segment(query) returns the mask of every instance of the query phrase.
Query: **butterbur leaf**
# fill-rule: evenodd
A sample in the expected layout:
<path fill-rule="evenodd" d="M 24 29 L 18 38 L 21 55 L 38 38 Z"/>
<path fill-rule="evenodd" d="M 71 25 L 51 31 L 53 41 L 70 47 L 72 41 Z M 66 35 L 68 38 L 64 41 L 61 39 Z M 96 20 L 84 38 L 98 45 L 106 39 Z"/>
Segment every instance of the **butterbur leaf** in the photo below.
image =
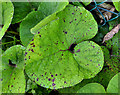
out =
<path fill-rule="evenodd" d="M 25 49 L 24 47 L 20 45 L 15 45 L 17 46 L 14 46 L 5 51 L 2 56 L 2 92 L 5 93 L 24 93 L 25 91 L 25 83 L 24 68 L 24 53 Z"/>
<path fill-rule="evenodd" d="M 86 85 L 76 92 L 79 93 L 106 93 L 104 87 L 101 85 L 97 83 L 90 83 Z"/>
<path fill-rule="evenodd" d="M 56 14 L 56 20 L 52 21 L 40 29 L 36 34 L 28 46 L 25 55 L 25 61 L 26 67 L 25 65 L 25 70 L 30 79 L 34 81 L 41 86 L 46 88 L 55 89 L 67 87 L 72 86 L 79 83 L 80 82 L 85 78 L 90 78 L 95 76 L 102 69 L 104 60 L 103 54 L 101 48 L 95 43 L 91 41 L 87 41 L 81 42 L 84 40 L 90 39 L 90 38 L 94 37 L 97 32 L 97 24 L 90 12 L 85 9 L 85 8 L 81 7 L 77 7 L 70 5 L 69 5 L 62 11 Z M 90 23 L 85 23 L 88 22 Z M 81 59 L 83 58 L 84 60 Z"/>
<path fill-rule="evenodd" d="M 118 84 L 120 73 L 119 73 L 115 75 L 110 81 L 107 88 L 107 93 L 118 93 L 119 88 L 118 87 L 119 84 Z"/>
<path fill-rule="evenodd" d="M 118 32 L 120 28 L 120 24 L 118 24 L 118 25 L 105 35 L 102 43 L 103 43 L 107 40 L 111 39 L 114 35 L 114 34 L 118 33 Z"/>
<path fill-rule="evenodd" d="M 7 0 L 10 2 L 3 2 L 1 3 L 0 1 L 0 7 L 2 7 L 2 16 L 0 16 L 0 20 L 3 20 L 1 21 L 3 22 L 0 21 L 0 28 L 3 24 L 2 30 L 1 28 L 0 31 L 0 40 L 1 40 L 5 33 L 11 23 L 13 17 L 14 9 L 13 5 L 10 0 Z M 2 23 L 2 25 L 1 24 Z"/>

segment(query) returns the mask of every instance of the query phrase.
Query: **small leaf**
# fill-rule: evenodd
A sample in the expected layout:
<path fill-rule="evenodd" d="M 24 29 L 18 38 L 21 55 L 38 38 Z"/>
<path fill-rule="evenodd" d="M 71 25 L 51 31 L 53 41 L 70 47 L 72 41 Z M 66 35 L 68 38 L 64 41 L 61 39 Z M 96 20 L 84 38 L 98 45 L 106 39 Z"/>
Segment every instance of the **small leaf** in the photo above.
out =
<path fill-rule="evenodd" d="M 0 7 L 2 7 L 2 16 L 0 16 L 0 20 L 3 20 L 1 21 L 3 22 L 0 21 L 0 27 L 1 27 L 3 28 L 1 29 L 0 30 L 0 40 L 1 40 L 5 33 L 11 23 L 13 17 L 14 9 L 13 5 L 10 0 L 7 1 L 9 2 L 3 2 L 1 3 L 0 1 Z M 3 26 L 4 25 L 3 27 L 1 26 L 1 22 Z M 1 11 L 1 10 L 0 9 L 0 11 Z"/>
<path fill-rule="evenodd" d="M 115 75 L 110 81 L 107 88 L 107 93 L 118 93 L 119 88 L 118 87 L 119 84 L 118 83 L 119 79 L 118 79 L 120 75 L 120 73 L 119 73 Z"/>
<path fill-rule="evenodd" d="M 112 0 L 115 7 L 118 12 L 120 12 L 120 6 L 119 8 L 120 2 L 119 1 L 117 2 L 115 1 L 114 3 L 114 0 Z"/>
<path fill-rule="evenodd" d="M 110 40 L 114 35 L 114 34 L 118 33 L 118 32 L 120 28 L 120 24 L 118 24 L 118 25 L 105 35 L 102 43 L 103 43 L 107 40 Z"/>
<path fill-rule="evenodd" d="M 24 68 L 24 53 L 25 49 L 24 47 L 20 45 L 15 45 L 17 46 L 14 46 L 5 51 L 2 56 L 2 92 L 5 93 L 25 93 L 25 83 Z"/>
<path fill-rule="evenodd" d="M 101 85 L 97 83 L 90 83 L 86 85 L 76 92 L 79 93 L 106 93 L 104 87 Z"/>

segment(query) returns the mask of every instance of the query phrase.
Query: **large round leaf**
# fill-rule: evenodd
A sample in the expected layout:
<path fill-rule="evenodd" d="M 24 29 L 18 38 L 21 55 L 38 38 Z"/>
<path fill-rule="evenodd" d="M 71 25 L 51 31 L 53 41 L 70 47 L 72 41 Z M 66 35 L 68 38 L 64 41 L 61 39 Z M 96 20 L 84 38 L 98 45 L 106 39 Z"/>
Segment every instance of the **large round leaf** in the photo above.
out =
<path fill-rule="evenodd" d="M 7 0 L 10 2 L 3 2 L 1 3 L 0 1 L 0 8 L 2 5 L 2 18 L 0 15 L 0 20 L 3 20 L 1 21 L 3 22 L 0 21 L 0 25 L 1 23 L 5 26 L 3 26 L 1 30 L 0 28 L 0 40 L 1 40 L 5 33 L 5 32 L 8 28 L 11 23 L 13 16 L 14 9 L 13 5 L 10 0 Z M 1 24 L 0 27 L 2 26 Z"/>
<path fill-rule="evenodd" d="M 70 5 L 69 5 L 62 11 L 57 14 L 58 19 L 52 21 L 45 26 L 41 28 L 38 32 L 34 37 L 28 46 L 25 55 L 25 62 L 26 66 L 25 70 L 28 76 L 38 84 L 44 87 L 48 88 L 55 89 L 72 86 L 80 82 L 85 78 L 89 78 L 93 77 L 102 69 L 104 60 L 102 51 L 100 47 L 98 45 L 91 41 L 87 41 L 81 42 L 84 40 L 90 39 L 90 38 L 94 37 L 97 31 L 97 24 L 91 14 L 91 13 L 82 7 L 77 7 Z M 88 22 L 90 23 L 85 23 Z"/>
<path fill-rule="evenodd" d="M 79 93 L 106 93 L 104 87 L 101 85 L 97 83 L 90 83 L 86 85 L 76 92 Z"/>
<path fill-rule="evenodd" d="M 120 81 L 119 77 L 120 75 L 120 73 L 119 73 L 115 75 L 110 81 L 107 88 L 107 93 L 118 93 L 119 88 L 118 86 L 118 84 L 119 86 L 118 81 Z"/>
<path fill-rule="evenodd" d="M 2 56 L 2 92 L 5 93 L 24 93 L 25 91 L 25 83 L 24 68 L 24 53 L 25 49 L 24 47 L 20 45 L 15 45 L 17 46 L 14 46 L 5 51 L 3 55 Z"/>

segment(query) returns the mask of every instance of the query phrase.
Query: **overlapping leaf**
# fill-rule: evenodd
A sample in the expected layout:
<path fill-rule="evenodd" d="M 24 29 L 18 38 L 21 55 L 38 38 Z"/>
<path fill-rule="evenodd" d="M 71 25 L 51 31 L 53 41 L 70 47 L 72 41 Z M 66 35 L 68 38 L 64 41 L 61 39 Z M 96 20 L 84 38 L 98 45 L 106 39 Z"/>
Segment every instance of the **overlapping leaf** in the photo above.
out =
<path fill-rule="evenodd" d="M 115 75 L 110 81 L 107 88 L 107 93 L 118 93 L 119 89 L 118 84 L 119 86 L 118 82 L 119 84 L 120 78 L 119 80 L 120 73 L 119 73 Z"/>
<path fill-rule="evenodd" d="M 77 91 L 77 93 L 106 93 L 104 87 L 101 85 L 97 83 L 90 83 L 86 85 Z"/>
<path fill-rule="evenodd" d="M 15 45 L 17 46 L 14 46 L 5 51 L 3 55 L 2 56 L 2 80 L 1 78 L 2 84 L 2 92 L 5 93 L 25 93 L 25 83 L 24 68 L 24 53 L 25 49 L 24 47 L 20 45 Z"/>
<path fill-rule="evenodd" d="M 13 5 L 10 0 L 7 0 L 10 2 L 3 2 L 1 3 L 0 1 L 0 7 L 2 7 L 2 16 L 0 16 L 0 20 L 3 20 L 1 21 L 0 22 L 0 28 L 2 27 L 2 29 L 0 29 L 0 39 L 1 40 L 5 33 L 11 23 L 13 17 L 14 9 Z M 1 25 L 1 24 L 2 24 L 2 25 Z M 3 25 L 3 27 L 2 26 Z"/>

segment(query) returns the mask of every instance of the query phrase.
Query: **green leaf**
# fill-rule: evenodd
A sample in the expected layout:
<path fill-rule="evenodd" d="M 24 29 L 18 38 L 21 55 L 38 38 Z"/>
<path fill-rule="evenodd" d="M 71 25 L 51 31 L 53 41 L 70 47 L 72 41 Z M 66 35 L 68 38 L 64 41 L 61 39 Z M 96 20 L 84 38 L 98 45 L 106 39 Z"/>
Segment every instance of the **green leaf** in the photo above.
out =
<path fill-rule="evenodd" d="M 13 18 L 12 23 L 13 24 L 17 23 L 23 20 L 28 13 L 31 12 L 31 7 L 29 3 L 27 2 L 13 2 L 14 8 L 14 14 Z M 28 0 L 26 0 L 26 1 L 27 1 Z"/>
<path fill-rule="evenodd" d="M 56 19 L 56 13 L 58 13 L 58 12 L 63 10 L 69 3 L 68 0 L 65 1 L 67 2 L 41 2 L 39 6 L 38 11 L 42 12 L 42 14 L 44 14 L 46 18 L 39 22 L 35 27 L 31 29 L 31 33 L 35 34 L 41 27 L 45 25 L 51 21 Z"/>
<path fill-rule="evenodd" d="M 81 6 L 82 4 L 80 3 L 80 0 L 78 0 L 77 2 L 72 2 L 75 6 Z M 89 0 L 90 2 L 84 2 L 84 0 L 81 0 L 82 3 L 86 6 L 90 4 L 92 0 Z M 82 1 L 83 1 L 83 2 Z"/>
<path fill-rule="evenodd" d="M 79 93 L 106 93 L 104 87 L 101 85 L 97 83 L 90 83 L 86 85 L 76 92 Z"/>
<path fill-rule="evenodd" d="M 25 0 L 23 1 L 25 2 L 13 2 L 14 8 L 14 12 L 15 10 L 14 14 L 12 24 L 18 23 L 22 21 L 27 15 L 28 14 L 32 11 L 38 9 L 38 7 L 41 2 L 33 2 L 30 0 L 31 1 Z"/>
<path fill-rule="evenodd" d="M 40 29 L 36 34 L 28 46 L 26 51 L 25 62 L 26 65 L 25 70 L 28 76 L 34 81 L 41 86 L 52 89 L 56 89 L 65 87 L 74 86 L 74 85 L 79 83 L 80 82 L 85 78 L 89 78 L 93 77 L 99 72 L 100 72 L 103 66 L 104 60 L 103 54 L 101 49 L 98 45 L 91 41 L 83 41 L 94 37 L 97 32 L 97 24 L 92 15 L 92 14 L 83 7 L 77 7 L 70 5 L 69 5 L 62 11 L 56 14 L 57 19 L 53 21 L 52 21 Z M 79 58 L 82 57 L 81 59 Z"/>
<path fill-rule="evenodd" d="M 2 16 L 0 16 L 0 20 L 2 20 L 2 25 L 4 25 L 2 28 L 1 30 L 0 28 L 0 40 L 1 40 L 5 33 L 11 23 L 13 17 L 14 9 L 13 5 L 10 0 L 7 0 L 10 2 L 3 2 L 1 3 L 0 1 L 0 8 L 2 5 Z M 1 21 L 0 23 L 1 24 Z M 1 28 L 1 25 L 0 26 Z"/>
<path fill-rule="evenodd" d="M 25 46 L 29 45 L 28 44 L 32 39 L 34 35 L 32 33 L 31 35 L 30 29 L 33 27 L 40 21 L 45 17 L 40 11 L 33 11 L 27 15 L 24 19 L 20 25 L 20 38 L 22 42 L 23 45 Z"/>
<path fill-rule="evenodd" d="M 118 78 L 120 75 L 120 73 L 119 73 L 115 75 L 110 81 L 107 88 L 107 93 L 118 93 L 119 88 L 118 87 L 118 83 L 119 79 Z"/>
<path fill-rule="evenodd" d="M 67 5 L 69 4 L 68 0 L 65 1 L 67 2 L 41 2 L 38 8 L 38 11 L 41 11 L 46 17 L 54 13 L 56 13 L 64 9 L 66 6 Z"/>
<path fill-rule="evenodd" d="M 15 45 L 17 46 L 14 46 L 5 51 L 3 55 L 2 56 L 2 92 L 5 93 L 24 93 L 25 91 L 25 83 L 24 68 L 24 53 L 25 49 L 24 47 L 20 45 Z"/>
<path fill-rule="evenodd" d="M 120 6 L 119 8 L 120 2 L 114 2 L 114 0 L 112 0 L 115 7 L 118 12 L 120 12 Z"/>

